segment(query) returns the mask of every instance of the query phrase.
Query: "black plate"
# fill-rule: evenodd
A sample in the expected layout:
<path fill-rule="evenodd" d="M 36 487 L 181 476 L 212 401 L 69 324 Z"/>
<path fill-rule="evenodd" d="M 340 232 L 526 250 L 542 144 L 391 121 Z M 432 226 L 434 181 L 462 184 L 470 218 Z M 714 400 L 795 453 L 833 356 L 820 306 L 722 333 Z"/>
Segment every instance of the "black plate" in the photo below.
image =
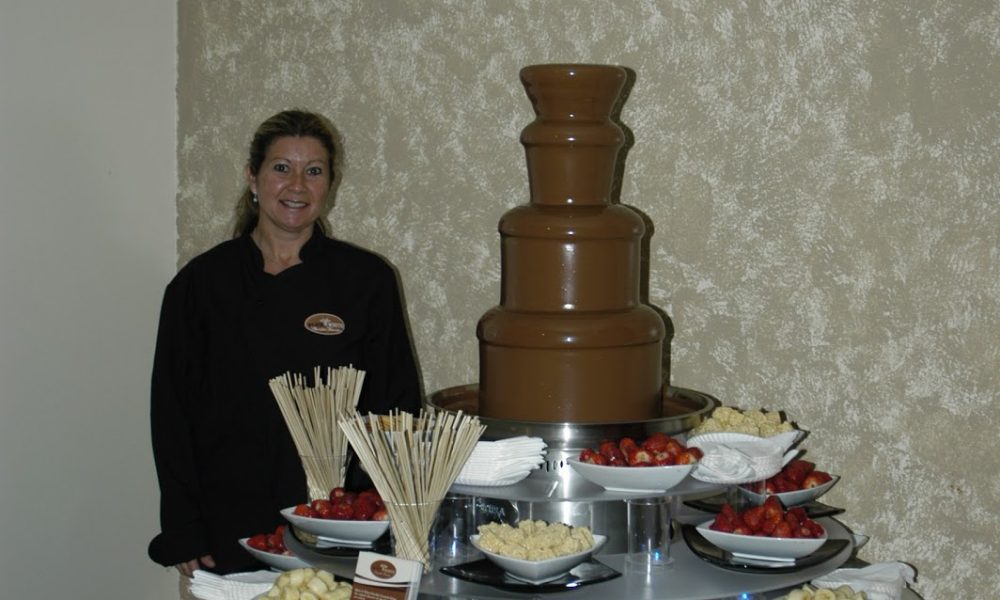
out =
<path fill-rule="evenodd" d="M 553 592 L 564 591 L 586 585 L 605 581 L 619 577 L 621 573 L 592 558 L 576 566 L 561 578 L 540 584 L 531 584 L 512 577 L 496 564 L 485 558 L 475 561 L 441 568 L 440 572 L 471 582 L 483 584 L 512 592 Z"/>
<path fill-rule="evenodd" d="M 725 492 L 708 498 L 693 500 L 688 500 L 683 503 L 687 506 L 707 512 L 716 513 L 720 512 L 723 505 L 727 501 Z M 800 505 L 805 510 L 808 517 L 815 519 L 837 515 L 845 512 L 845 509 L 830 506 L 815 500 L 810 502 Z"/>
<path fill-rule="evenodd" d="M 685 541 L 694 554 L 707 562 L 726 569 L 744 572 L 766 574 L 790 572 L 819 564 L 833 558 L 849 545 L 849 541 L 845 539 L 829 539 L 812 554 L 796 559 L 791 563 L 777 563 L 773 565 L 751 564 L 734 561 L 731 553 L 718 547 L 702 536 L 695 526 L 690 524 L 684 524 L 681 529 Z"/>

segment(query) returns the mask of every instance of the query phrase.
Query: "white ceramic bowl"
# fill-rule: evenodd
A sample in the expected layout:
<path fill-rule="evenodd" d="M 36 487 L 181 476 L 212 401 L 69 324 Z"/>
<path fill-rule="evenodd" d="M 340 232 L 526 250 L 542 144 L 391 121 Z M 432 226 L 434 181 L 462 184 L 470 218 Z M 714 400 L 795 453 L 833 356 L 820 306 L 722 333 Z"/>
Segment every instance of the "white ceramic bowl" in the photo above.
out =
<path fill-rule="evenodd" d="M 840 476 L 834 475 L 831 480 L 821 485 L 807 489 L 771 494 L 778 498 L 786 508 L 799 505 L 805 504 L 819 498 L 832 488 L 839 481 Z M 758 494 L 741 486 L 738 490 L 754 504 L 762 504 L 767 498 L 767 494 Z"/>
<path fill-rule="evenodd" d="M 597 465 L 580 461 L 575 458 L 570 458 L 566 461 L 584 478 L 611 491 L 624 492 L 660 492 L 665 491 L 679 484 L 691 471 L 696 464 L 665 466 L 646 466 L 638 467 Z"/>
<path fill-rule="evenodd" d="M 305 517 L 294 514 L 294 506 L 280 510 L 281 514 L 293 525 L 308 533 L 338 541 L 358 543 L 371 543 L 383 535 L 391 525 L 389 520 L 382 521 L 338 520 Z"/>
<path fill-rule="evenodd" d="M 586 560 L 601 548 L 608 538 L 603 535 L 594 535 L 594 546 L 587 550 L 572 554 L 544 560 L 533 560 L 519 559 L 501 555 L 482 548 L 479 544 L 480 535 L 476 534 L 470 536 L 471 543 L 490 560 L 502 568 L 510 575 L 518 579 L 531 583 L 542 583 L 562 577 L 569 571 Z"/>
<path fill-rule="evenodd" d="M 734 534 L 721 532 L 710 529 L 713 520 L 709 520 L 697 526 L 698 532 L 707 540 L 718 547 L 731 552 L 763 557 L 794 559 L 812 554 L 828 540 L 826 531 L 821 538 L 779 538 Z"/>
<path fill-rule="evenodd" d="M 307 567 L 310 565 L 294 555 L 288 554 L 277 554 L 257 549 L 248 545 L 249 538 L 240 538 L 239 543 L 243 548 L 257 559 L 273 568 L 284 571 L 299 568 Z"/>

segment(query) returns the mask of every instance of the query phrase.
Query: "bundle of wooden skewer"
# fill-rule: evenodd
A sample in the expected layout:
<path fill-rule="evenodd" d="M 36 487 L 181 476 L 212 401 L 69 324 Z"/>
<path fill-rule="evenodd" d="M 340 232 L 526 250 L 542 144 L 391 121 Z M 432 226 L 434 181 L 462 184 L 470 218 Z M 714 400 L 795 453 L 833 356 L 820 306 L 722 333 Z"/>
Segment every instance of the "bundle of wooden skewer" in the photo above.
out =
<path fill-rule="evenodd" d="M 336 368 L 327 368 L 324 380 L 319 366 L 314 369 L 312 385 L 304 375 L 290 372 L 270 380 L 269 385 L 280 409 L 301 460 L 306 477 L 310 500 L 327 497 L 333 488 L 343 485 L 349 443 L 338 424 L 343 419 L 350 419 L 356 410 L 366 372 L 348 366 Z"/>
<path fill-rule="evenodd" d="M 458 412 L 422 410 L 417 418 L 408 412 L 395 411 L 389 415 L 355 415 L 353 419 L 341 421 L 341 428 L 385 503 L 390 517 L 395 552 L 397 556 L 422 562 L 426 571 L 430 566 L 431 555 L 428 537 L 440 504 L 471 454 L 485 428 L 476 417 Z"/>

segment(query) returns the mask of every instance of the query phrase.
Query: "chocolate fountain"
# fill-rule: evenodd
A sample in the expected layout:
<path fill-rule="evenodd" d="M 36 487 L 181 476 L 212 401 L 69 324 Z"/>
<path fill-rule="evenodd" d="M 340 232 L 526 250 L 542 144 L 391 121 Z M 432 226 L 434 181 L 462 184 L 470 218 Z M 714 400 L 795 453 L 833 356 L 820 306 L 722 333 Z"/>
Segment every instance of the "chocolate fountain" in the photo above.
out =
<path fill-rule="evenodd" d="M 693 427 L 719 403 L 709 395 L 666 385 L 662 366 L 666 327 L 658 313 L 640 300 L 640 246 L 645 227 L 639 214 L 611 201 L 612 186 L 624 134 L 610 117 L 628 76 L 623 68 L 603 65 L 558 64 L 528 66 L 519 73 L 537 117 L 520 135 L 526 151 L 531 203 L 513 208 L 501 217 L 501 304 L 485 312 L 478 324 L 480 383 L 437 391 L 428 401 L 437 408 L 477 414 L 487 427 L 483 440 L 524 435 L 541 437 L 549 445 L 544 467 L 516 485 L 501 487 L 456 486 L 456 491 L 489 501 L 483 507 L 501 517 L 511 515 L 591 526 L 597 533 L 625 526 L 622 494 L 611 494 L 577 476 L 564 460 L 604 440 L 629 436 L 640 439 L 657 430 L 676 435 Z M 698 492 L 695 481 L 679 493 Z M 618 551 L 617 544 L 609 543 L 608 551 Z"/>
<path fill-rule="evenodd" d="M 522 131 L 521 141 L 526 150 L 531 203 L 508 211 L 500 220 L 502 288 L 500 304 L 481 317 L 477 332 L 480 343 L 480 416 L 548 422 L 598 422 L 639 420 L 660 417 L 663 379 L 661 365 L 665 325 L 660 315 L 639 301 L 640 241 L 645 229 L 639 214 L 623 206 L 609 204 L 617 156 L 624 142 L 624 132 L 609 117 L 627 77 L 622 68 L 580 65 L 527 67 L 520 75 L 538 117 Z"/>

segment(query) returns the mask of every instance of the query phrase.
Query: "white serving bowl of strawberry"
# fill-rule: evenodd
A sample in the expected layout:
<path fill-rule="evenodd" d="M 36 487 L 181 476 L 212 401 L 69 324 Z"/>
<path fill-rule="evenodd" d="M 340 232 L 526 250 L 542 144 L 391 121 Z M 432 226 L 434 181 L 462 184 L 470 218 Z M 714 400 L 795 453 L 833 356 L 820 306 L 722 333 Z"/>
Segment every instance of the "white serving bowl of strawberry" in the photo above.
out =
<path fill-rule="evenodd" d="M 573 469 L 586 479 L 610 491 L 619 492 L 664 492 L 674 487 L 686 478 L 693 468 L 694 464 L 667 466 L 652 466 L 628 468 L 599 465 L 584 462 L 570 457 L 567 461 Z"/>
<path fill-rule="evenodd" d="M 767 499 L 763 505 L 753 507 L 737 512 L 727 503 L 716 517 L 697 526 L 698 532 L 707 540 L 718 547 L 735 554 L 782 559 L 793 559 L 806 556 L 818 550 L 827 540 L 827 533 L 821 525 L 809 518 L 801 507 L 794 507 L 785 512 L 776 498 L 772 496 Z"/>
<path fill-rule="evenodd" d="M 735 554 L 741 554 L 751 557 L 790 559 L 800 558 L 811 554 L 820 548 L 827 540 L 825 532 L 819 538 L 781 538 L 720 532 L 710 529 L 712 521 L 708 521 L 696 527 L 698 532 L 707 540 L 718 547 Z"/>
<path fill-rule="evenodd" d="M 793 459 L 779 473 L 764 481 L 745 485 L 740 487 L 740 492 L 755 504 L 762 504 L 768 496 L 776 496 L 786 508 L 801 505 L 817 499 L 826 493 L 840 480 L 839 476 L 815 469 L 814 463 L 800 459 Z"/>
<path fill-rule="evenodd" d="M 275 569 L 285 571 L 310 566 L 285 547 L 283 537 L 284 525 L 280 525 L 274 533 L 268 534 L 257 534 L 253 536 L 239 539 L 239 543 L 244 549 L 258 560 Z"/>
<path fill-rule="evenodd" d="M 333 541 L 361 544 L 374 542 L 388 530 L 390 522 L 385 506 L 376 491 L 372 489 L 358 493 L 346 491 L 341 488 L 331 490 L 330 499 L 317 499 L 308 504 L 301 504 L 281 510 L 281 514 L 294 526 L 308 533 Z"/>
<path fill-rule="evenodd" d="M 331 519 L 303 516 L 294 513 L 297 507 L 289 507 L 281 510 L 281 514 L 293 525 L 305 532 L 331 540 L 355 543 L 372 543 L 384 534 L 388 529 L 390 524 L 389 520 L 379 521 L 363 521 Z"/>
<path fill-rule="evenodd" d="M 597 450 L 585 448 L 577 458 L 568 458 L 569 465 L 584 478 L 610 491 L 623 492 L 663 492 L 679 484 L 691 471 L 703 455 L 699 449 L 688 447 L 678 440 L 664 433 L 654 432 L 640 443 L 627 436 L 616 441 L 606 440 L 600 443 Z"/>

